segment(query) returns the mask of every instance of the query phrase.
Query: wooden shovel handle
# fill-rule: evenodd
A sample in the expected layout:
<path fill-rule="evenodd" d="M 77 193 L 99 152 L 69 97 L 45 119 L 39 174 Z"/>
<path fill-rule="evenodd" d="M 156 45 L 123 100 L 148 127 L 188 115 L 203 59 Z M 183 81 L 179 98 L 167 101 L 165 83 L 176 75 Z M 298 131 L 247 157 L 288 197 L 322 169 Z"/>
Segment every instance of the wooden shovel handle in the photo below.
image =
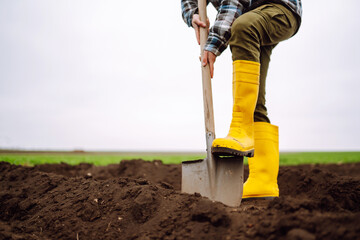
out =
<path fill-rule="evenodd" d="M 214 118 L 213 107 L 212 95 L 211 78 L 209 64 L 202 68 L 202 75 L 203 95 L 204 107 L 205 123 L 206 135 L 211 134 L 215 138 Z M 207 28 L 200 27 L 200 37 L 201 57 L 202 61 L 204 54 L 204 47 L 206 43 L 208 36 L 208 32 Z M 205 23 L 207 23 L 206 0 L 198 0 L 198 5 L 200 20 Z"/>

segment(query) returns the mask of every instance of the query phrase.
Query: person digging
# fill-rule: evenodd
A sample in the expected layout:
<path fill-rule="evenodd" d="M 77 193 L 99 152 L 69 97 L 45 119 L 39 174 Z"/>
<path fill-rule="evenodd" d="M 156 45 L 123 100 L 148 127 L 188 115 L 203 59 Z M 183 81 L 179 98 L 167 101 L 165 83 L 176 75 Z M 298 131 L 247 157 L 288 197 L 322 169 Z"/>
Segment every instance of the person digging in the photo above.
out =
<path fill-rule="evenodd" d="M 215 156 L 248 156 L 249 170 L 249 176 L 243 187 L 243 199 L 262 198 L 272 198 L 280 196 L 277 181 L 279 166 L 278 127 L 270 123 L 265 104 L 265 88 L 266 78 L 272 51 L 279 42 L 286 40 L 296 34 L 301 24 L 302 8 L 301 0 L 275 0 L 271 1 L 261 0 L 209 0 L 218 12 L 213 26 L 209 29 L 209 23 L 208 18 L 206 23 L 200 20 L 196 0 L 181 0 L 182 16 L 187 25 L 194 28 L 198 44 L 200 44 L 199 28 L 208 28 L 209 34 L 204 50 L 202 65 L 205 66 L 209 63 L 211 78 L 213 77 L 215 60 L 229 45 L 232 53 L 233 67 L 233 80 L 232 84 L 233 94 L 233 108 L 232 119 L 228 135 L 224 138 L 218 138 L 213 141 L 211 151 Z"/>

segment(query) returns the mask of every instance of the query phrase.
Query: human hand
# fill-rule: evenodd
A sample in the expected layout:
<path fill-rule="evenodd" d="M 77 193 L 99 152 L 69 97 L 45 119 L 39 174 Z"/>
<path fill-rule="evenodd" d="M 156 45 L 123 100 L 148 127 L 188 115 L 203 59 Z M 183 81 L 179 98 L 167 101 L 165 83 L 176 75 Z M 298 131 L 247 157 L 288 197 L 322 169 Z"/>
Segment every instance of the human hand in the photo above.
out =
<path fill-rule="evenodd" d="M 213 78 L 214 68 L 214 64 L 216 60 L 216 55 L 214 53 L 204 50 L 204 52 L 202 62 L 202 66 L 205 67 L 208 63 L 209 65 L 211 78 Z"/>
<path fill-rule="evenodd" d="M 200 16 L 198 14 L 194 14 L 192 20 L 192 25 L 195 31 L 197 41 L 200 46 L 200 27 L 207 28 L 209 33 L 209 29 L 210 23 L 208 18 L 206 24 L 200 20 Z"/>

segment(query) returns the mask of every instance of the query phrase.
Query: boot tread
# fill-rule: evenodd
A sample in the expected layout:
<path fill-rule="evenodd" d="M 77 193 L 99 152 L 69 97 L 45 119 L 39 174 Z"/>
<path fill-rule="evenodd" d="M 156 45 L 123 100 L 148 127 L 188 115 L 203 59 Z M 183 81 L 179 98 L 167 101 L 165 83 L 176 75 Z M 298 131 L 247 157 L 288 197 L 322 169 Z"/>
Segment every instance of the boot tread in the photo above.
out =
<path fill-rule="evenodd" d="M 217 156 L 232 156 L 253 157 L 254 155 L 254 149 L 253 149 L 246 151 L 240 151 L 229 148 L 223 147 L 212 147 L 212 153 Z"/>

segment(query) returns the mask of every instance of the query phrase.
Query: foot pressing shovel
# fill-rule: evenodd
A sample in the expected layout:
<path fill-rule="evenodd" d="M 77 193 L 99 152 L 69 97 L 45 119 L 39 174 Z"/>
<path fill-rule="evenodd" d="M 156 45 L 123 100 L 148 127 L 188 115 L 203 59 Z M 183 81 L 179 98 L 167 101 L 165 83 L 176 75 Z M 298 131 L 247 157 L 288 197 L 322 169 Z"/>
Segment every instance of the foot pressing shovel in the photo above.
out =
<path fill-rule="evenodd" d="M 202 67 L 202 75 L 203 95 L 205 122 L 207 155 L 206 159 L 200 160 L 182 162 L 182 192 L 193 194 L 194 193 L 199 193 L 203 196 L 207 197 L 212 200 L 221 202 L 226 205 L 233 207 L 238 207 L 241 203 L 243 188 L 243 157 L 222 157 L 214 156 L 211 152 L 212 143 L 215 138 L 214 120 L 212 96 L 211 79 L 209 65 L 208 63 L 205 67 Z M 200 18 L 205 23 L 207 19 L 206 8 L 206 0 L 198 0 L 198 6 Z M 200 28 L 201 58 L 203 58 L 203 49 L 208 37 L 208 33 L 206 28 Z"/>

